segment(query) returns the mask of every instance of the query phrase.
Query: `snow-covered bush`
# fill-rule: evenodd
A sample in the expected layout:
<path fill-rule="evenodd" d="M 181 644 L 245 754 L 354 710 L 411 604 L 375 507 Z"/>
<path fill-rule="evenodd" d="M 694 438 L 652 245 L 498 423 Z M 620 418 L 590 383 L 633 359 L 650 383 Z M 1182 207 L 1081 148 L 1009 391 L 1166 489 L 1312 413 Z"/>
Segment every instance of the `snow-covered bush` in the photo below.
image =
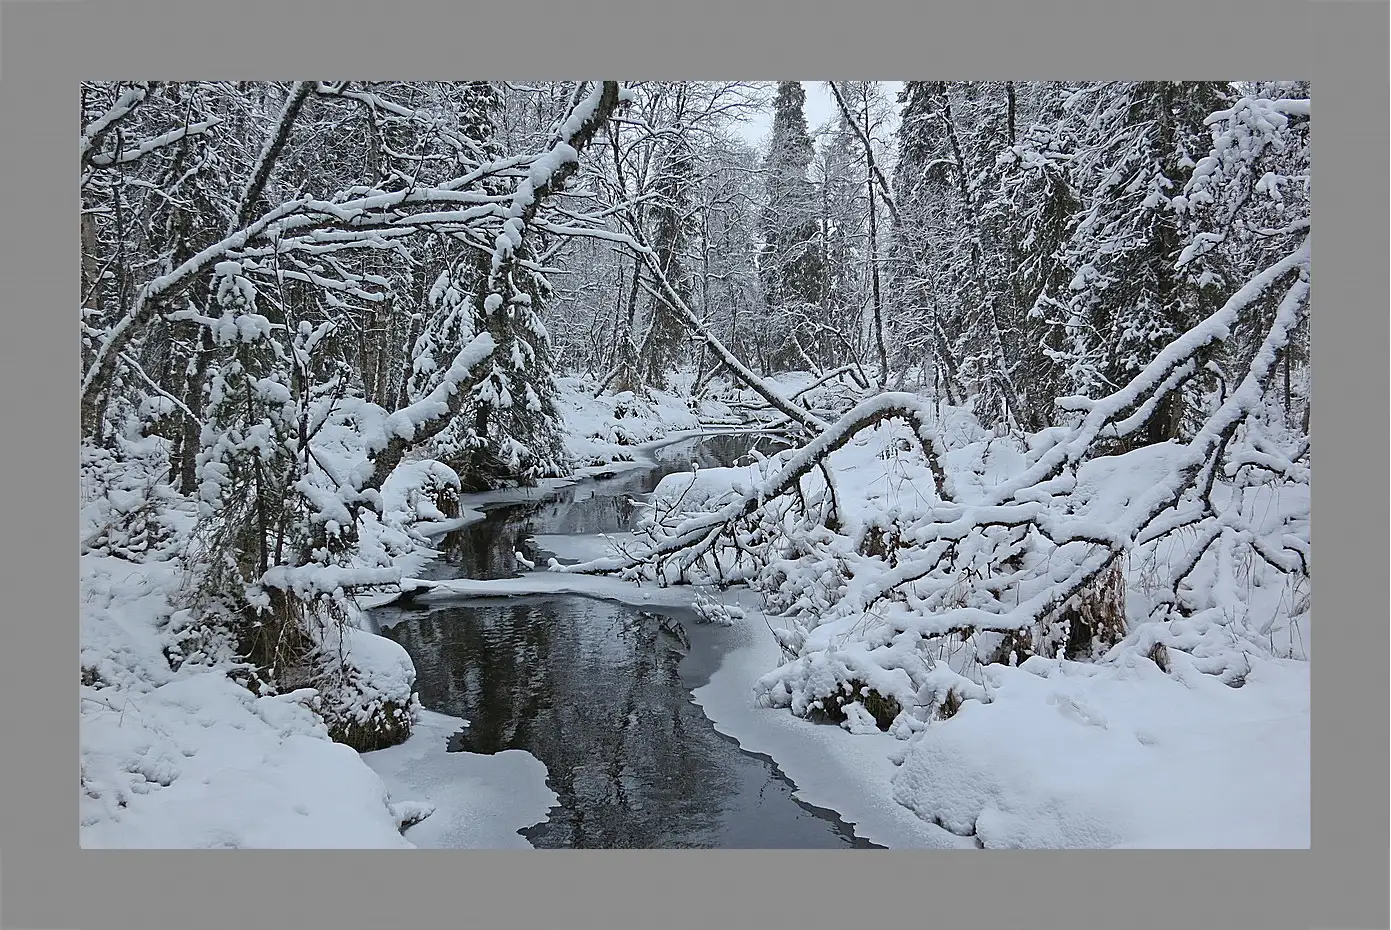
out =
<path fill-rule="evenodd" d="M 332 696 L 320 709 L 333 739 L 362 752 L 385 748 L 403 742 L 410 734 L 415 712 L 419 709 L 419 701 L 414 692 L 415 670 L 409 657 L 403 648 L 391 640 L 340 624 L 327 632 L 320 646 L 320 661 L 315 685 Z"/>
<path fill-rule="evenodd" d="M 202 321 L 231 355 L 212 377 L 210 402 L 198 462 L 200 518 L 189 554 L 192 579 L 181 600 L 186 612 L 175 648 L 181 662 L 196 654 L 227 665 L 256 693 L 272 694 L 312 687 L 317 693 L 315 705 L 336 737 L 360 748 L 381 748 L 409 735 L 410 665 L 385 688 L 368 667 L 356 665 L 343 646 L 354 610 L 352 591 L 399 578 L 391 558 L 424 542 L 408 532 L 414 509 L 404 510 L 392 525 L 358 519 L 366 501 L 360 491 L 362 478 L 371 469 L 362 426 L 376 423 L 383 412 L 345 394 L 346 368 L 318 353 L 333 325 L 275 324 L 257 311 L 258 291 L 241 262 L 226 262 L 217 267 L 220 316 Z M 419 491 L 450 486 L 447 474 L 418 466 L 403 477 L 397 496 L 419 505 Z M 359 547 L 364 524 L 369 530 L 369 546 Z"/>

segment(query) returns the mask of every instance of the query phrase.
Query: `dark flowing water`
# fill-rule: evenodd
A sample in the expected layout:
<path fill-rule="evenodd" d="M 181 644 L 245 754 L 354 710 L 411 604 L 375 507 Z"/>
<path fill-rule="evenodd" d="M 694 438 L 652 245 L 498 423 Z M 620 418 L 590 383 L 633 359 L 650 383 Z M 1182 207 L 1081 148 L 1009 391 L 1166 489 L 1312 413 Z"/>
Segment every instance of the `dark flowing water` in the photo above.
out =
<path fill-rule="evenodd" d="M 467 718 L 472 724 L 452 739 L 451 749 L 487 753 L 522 748 L 546 764 L 549 784 L 560 798 L 547 821 L 523 833 L 535 846 L 545 848 L 867 848 L 836 815 L 792 799 L 793 786 L 767 758 L 742 751 L 735 741 L 718 733 L 690 696 L 719 667 L 722 629 L 695 623 L 691 611 L 651 610 L 569 595 L 467 600 L 427 609 L 385 608 L 374 613 L 383 633 L 399 642 L 414 659 L 421 702 L 430 709 Z M 725 436 L 682 442 L 659 451 L 656 465 L 565 488 L 551 498 L 493 506 L 485 520 L 465 528 L 445 541 L 446 556 L 432 567 L 431 577 L 498 578 L 517 573 L 516 551 L 533 560 L 549 557 L 531 542 L 532 535 L 617 533 L 631 525 L 636 499 L 650 493 L 664 474 L 731 463 L 756 443 L 765 454 L 777 447 L 769 437 Z"/>

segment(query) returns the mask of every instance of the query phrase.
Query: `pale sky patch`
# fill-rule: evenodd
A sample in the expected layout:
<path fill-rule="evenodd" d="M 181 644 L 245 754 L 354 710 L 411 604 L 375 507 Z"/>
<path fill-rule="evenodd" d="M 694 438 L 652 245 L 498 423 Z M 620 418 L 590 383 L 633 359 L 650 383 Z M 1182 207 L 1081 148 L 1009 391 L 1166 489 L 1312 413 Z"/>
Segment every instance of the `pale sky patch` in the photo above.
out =
<path fill-rule="evenodd" d="M 809 130 L 814 134 L 824 124 L 838 117 L 838 108 L 825 81 L 802 81 L 807 96 L 804 110 Z M 739 124 L 736 130 L 745 141 L 759 148 L 766 144 L 771 130 L 773 110 L 769 107 Z M 879 83 L 896 110 L 896 98 L 904 83 L 900 81 L 885 81 Z"/>

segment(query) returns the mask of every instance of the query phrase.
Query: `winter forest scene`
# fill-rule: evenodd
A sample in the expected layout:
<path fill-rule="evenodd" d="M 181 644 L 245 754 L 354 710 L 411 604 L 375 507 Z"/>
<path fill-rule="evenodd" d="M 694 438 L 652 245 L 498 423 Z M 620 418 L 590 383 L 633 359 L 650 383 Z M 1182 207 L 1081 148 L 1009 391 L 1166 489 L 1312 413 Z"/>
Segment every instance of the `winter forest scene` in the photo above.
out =
<path fill-rule="evenodd" d="M 1308 848 L 1310 839 L 1310 82 L 741 81 L 89 82 L 80 85 L 80 843 L 87 848 Z"/>

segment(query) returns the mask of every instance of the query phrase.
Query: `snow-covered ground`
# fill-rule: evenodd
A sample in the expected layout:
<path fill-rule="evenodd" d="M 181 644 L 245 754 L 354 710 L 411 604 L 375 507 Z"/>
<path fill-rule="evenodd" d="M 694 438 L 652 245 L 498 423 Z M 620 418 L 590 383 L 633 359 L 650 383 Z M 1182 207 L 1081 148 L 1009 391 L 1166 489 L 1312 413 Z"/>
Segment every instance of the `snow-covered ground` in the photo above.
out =
<path fill-rule="evenodd" d="M 186 664 L 174 672 L 166 658 L 168 597 L 182 580 L 171 563 L 132 564 L 114 557 L 82 556 L 82 651 L 84 674 L 80 736 L 82 781 L 81 840 L 83 847 L 197 848 L 410 847 L 398 830 L 382 781 L 351 748 L 330 741 L 326 727 L 305 704 L 308 694 L 261 698 L 231 679 L 222 668 Z"/>
<path fill-rule="evenodd" d="M 739 596 L 723 595 L 723 602 L 741 604 L 746 618 L 729 629 L 729 650 L 707 683 L 694 691 L 694 699 L 718 731 L 736 739 L 742 749 L 770 756 L 797 787 L 794 797 L 812 805 L 836 811 L 840 818 L 853 826 L 856 835 L 888 848 L 973 848 L 975 843 L 922 821 L 894 798 L 891 784 L 896 768 L 891 760 L 904 744 L 886 733 L 852 735 L 837 727 L 815 724 L 755 701 L 755 683 L 782 660 L 779 648 L 753 598 L 741 591 Z"/>
<path fill-rule="evenodd" d="M 396 848 L 451 846 L 505 848 L 529 845 L 516 831 L 542 821 L 555 798 L 546 786 L 544 766 L 526 753 L 445 753 L 447 739 L 466 722 L 416 709 L 414 734 L 402 745 L 364 755 L 331 740 L 310 688 L 279 696 L 258 696 L 231 677 L 228 662 L 196 656 L 183 636 L 185 615 L 171 603 L 187 580 L 180 555 L 188 551 L 195 509 L 152 479 L 162 462 L 156 440 L 131 448 L 124 466 L 107 466 L 100 495 L 87 487 L 79 524 L 85 550 L 79 559 L 82 681 L 80 703 L 80 841 L 84 848 Z M 365 704 L 378 699 L 409 703 L 415 668 L 403 648 L 388 639 L 351 627 L 342 631 L 341 652 Z M 409 571 L 426 563 L 429 553 L 406 545 L 396 528 L 377 526 L 365 543 L 394 550 L 397 567 Z M 141 551 L 139 562 L 118 556 L 153 538 L 159 543 Z M 422 466 L 403 466 L 405 479 Z"/>
<path fill-rule="evenodd" d="M 966 702 L 954 718 L 928 728 L 907 747 L 906 760 L 893 780 L 893 797 L 923 817 L 977 836 L 987 847 L 1308 848 L 1310 843 L 1310 710 L 1308 664 L 1286 660 L 1254 660 L 1244 686 L 1236 690 L 1181 663 L 1171 677 L 1146 660 L 1113 667 L 1033 658 L 1021 668 L 991 667 L 991 703 Z"/>
<path fill-rule="evenodd" d="M 904 742 L 882 731 L 853 734 L 837 726 L 813 723 L 755 701 L 755 685 L 783 657 L 762 616 L 747 606 L 747 621 L 734 628 L 734 647 L 695 699 L 719 731 L 736 738 L 744 749 L 769 755 L 796 785 L 798 799 L 837 811 L 862 837 L 892 848 L 972 847 L 971 834 L 988 848 L 1113 847 L 1166 848 L 1308 848 L 1310 841 L 1310 702 L 1308 662 L 1256 659 L 1242 689 L 1189 669 L 1171 678 L 1148 661 L 1106 666 L 1034 658 L 1020 668 L 990 666 L 990 704 L 967 701 L 953 718 L 936 722 Z"/>
<path fill-rule="evenodd" d="M 711 399 L 697 404 L 676 393 L 653 391 L 642 397 L 629 392 L 595 396 L 593 384 L 580 378 L 559 378 L 557 404 L 564 413 L 567 430 L 567 448 L 572 460 L 581 467 L 603 466 L 612 463 L 633 461 L 641 452 L 637 447 L 653 443 L 683 432 L 692 432 L 713 424 L 737 423 L 738 419 L 727 405 Z"/>
<path fill-rule="evenodd" d="M 503 848 L 529 845 L 516 832 L 543 820 L 555 797 L 545 785 L 545 767 L 528 754 L 512 752 L 491 756 L 445 752 L 447 738 L 465 722 L 420 710 L 413 735 L 402 745 L 362 755 L 329 739 L 327 727 L 309 708 L 312 692 L 259 698 L 215 666 L 186 664 L 173 672 L 163 651 L 170 645 L 168 596 L 181 581 L 171 562 L 136 566 L 115 557 L 82 556 L 82 663 L 100 681 L 82 686 L 80 733 L 82 780 L 81 841 L 84 848 L 396 848 L 452 846 Z M 380 673 L 407 687 L 414 672 L 406 652 L 390 640 L 350 629 L 357 654 L 367 653 Z M 434 812 L 403 836 L 400 827 L 429 809 Z"/>

